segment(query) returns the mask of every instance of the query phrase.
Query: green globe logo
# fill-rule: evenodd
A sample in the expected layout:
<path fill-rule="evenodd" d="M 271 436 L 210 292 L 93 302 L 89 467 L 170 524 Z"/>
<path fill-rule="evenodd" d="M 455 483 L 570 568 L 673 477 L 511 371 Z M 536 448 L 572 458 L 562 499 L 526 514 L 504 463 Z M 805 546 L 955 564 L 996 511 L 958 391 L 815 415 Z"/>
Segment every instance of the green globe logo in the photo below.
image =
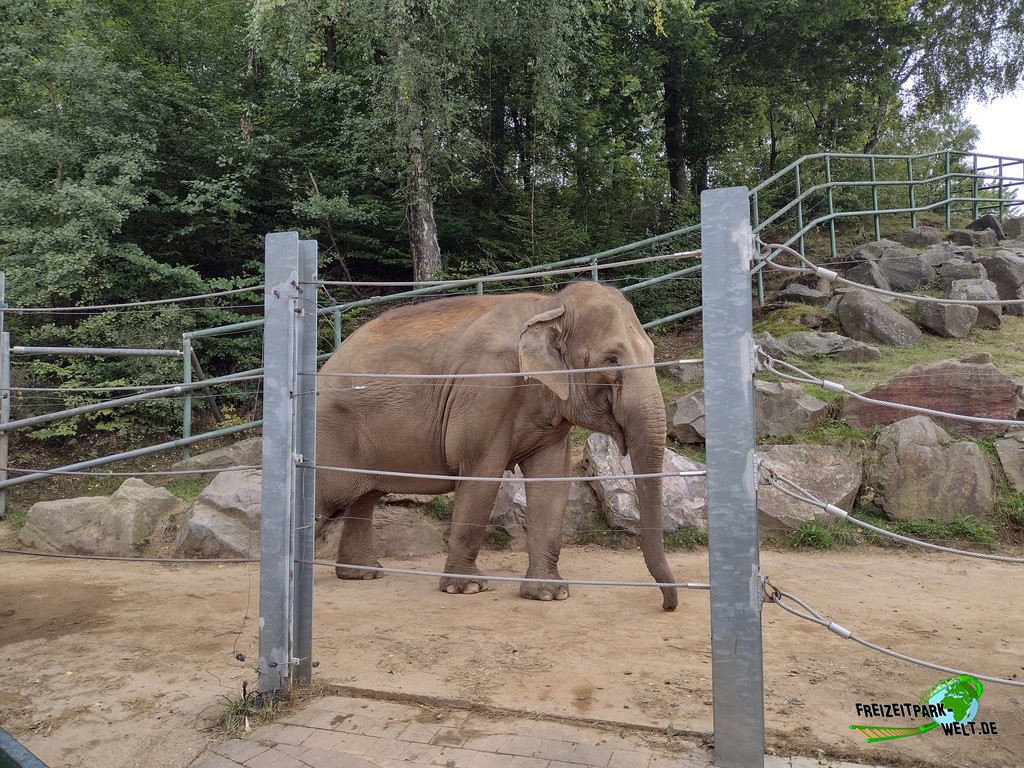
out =
<path fill-rule="evenodd" d="M 949 725 L 955 723 L 963 725 L 973 721 L 979 710 L 979 700 L 983 690 L 981 683 L 971 675 L 957 675 L 939 683 L 922 696 L 921 703 L 940 706 L 946 713 L 933 718 L 937 725 Z"/>
<path fill-rule="evenodd" d="M 931 718 L 932 722 L 917 726 L 850 725 L 850 728 L 863 734 L 869 743 L 919 735 L 941 727 L 948 733 L 951 729 L 973 723 L 979 711 L 979 700 L 983 691 L 981 683 L 971 675 L 959 674 L 935 685 L 921 697 L 913 709 Z M 982 723 L 982 733 L 993 732 L 985 729 L 991 724 Z"/>

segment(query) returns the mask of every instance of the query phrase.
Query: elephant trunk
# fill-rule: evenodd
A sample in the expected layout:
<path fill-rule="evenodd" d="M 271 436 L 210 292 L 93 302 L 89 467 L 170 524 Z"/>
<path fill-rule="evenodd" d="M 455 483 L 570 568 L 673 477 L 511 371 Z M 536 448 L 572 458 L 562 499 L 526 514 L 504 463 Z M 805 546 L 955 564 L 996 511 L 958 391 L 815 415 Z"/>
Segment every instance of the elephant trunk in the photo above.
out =
<path fill-rule="evenodd" d="M 662 477 L 635 479 L 640 515 L 641 545 L 646 565 L 657 583 L 675 583 L 665 555 L 662 522 L 663 514 Z M 665 436 L 665 413 L 660 391 L 655 382 L 656 398 L 647 400 L 641 417 L 630 421 L 624 434 L 634 473 L 639 474 L 655 474 L 663 471 Z M 678 606 L 678 596 L 676 587 L 662 587 L 664 611 L 672 611 Z"/>

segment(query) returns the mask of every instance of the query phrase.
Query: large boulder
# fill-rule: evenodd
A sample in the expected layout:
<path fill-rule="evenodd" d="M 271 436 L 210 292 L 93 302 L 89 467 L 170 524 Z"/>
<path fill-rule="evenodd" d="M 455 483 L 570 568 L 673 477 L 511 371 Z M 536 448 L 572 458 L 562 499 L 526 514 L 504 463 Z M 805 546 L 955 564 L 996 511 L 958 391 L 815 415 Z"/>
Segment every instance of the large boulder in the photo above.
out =
<path fill-rule="evenodd" d="M 30 508 L 27 520 L 19 535 L 19 544 L 34 550 L 57 553 L 125 557 L 137 556 L 154 539 L 163 533 L 173 519 L 185 509 L 186 504 L 165 489 L 152 487 L 141 479 L 129 478 L 110 496 L 86 497 L 38 502 Z"/>
<path fill-rule="evenodd" d="M 856 264 L 844 272 L 844 277 L 848 280 L 864 286 L 877 288 L 888 291 L 893 289 L 886 275 L 876 262 L 872 261 L 865 261 Z"/>
<path fill-rule="evenodd" d="M 926 416 L 914 416 L 888 426 L 879 433 L 865 463 L 865 494 L 862 500 L 866 507 L 878 509 L 892 520 L 932 520 L 948 522 L 962 515 L 984 518 L 994 510 L 995 491 L 991 467 L 979 446 L 972 441 L 956 441 Z"/>
<path fill-rule="evenodd" d="M 704 402 L 704 390 L 700 389 L 671 402 L 666 406 L 667 433 L 670 438 L 682 444 L 699 444 L 704 442 L 706 432 Z"/>
<path fill-rule="evenodd" d="M 176 472 L 195 472 L 195 474 L 185 474 L 181 477 L 195 479 L 210 479 L 214 473 L 210 470 L 224 470 L 245 467 L 260 467 L 262 463 L 262 437 L 255 437 L 238 441 L 226 447 L 205 452 L 185 459 L 174 464 L 171 469 Z"/>
<path fill-rule="evenodd" d="M 632 533 L 640 533 L 640 518 L 635 486 L 632 480 L 597 479 L 603 477 L 629 475 L 633 472 L 629 457 L 623 457 L 612 438 L 596 432 L 588 438 L 585 449 L 584 464 L 586 474 L 593 478 L 591 485 L 601 502 L 607 522 L 613 527 L 622 528 Z M 705 476 L 665 477 L 663 481 L 663 513 L 662 526 L 665 531 L 672 531 L 683 525 L 705 530 L 707 523 L 707 485 Z M 663 472 L 685 472 L 704 471 L 705 467 L 669 450 L 665 450 Z"/>
<path fill-rule="evenodd" d="M 525 539 L 527 530 L 526 502 L 526 487 L 521 470 L 517 466 L 513 473 L 506 473 L 499 490 L 490 518 L 490 523 L 508 533 L 514 540 L 521 541 Z M 582 479 L 574 481 L 570 484 L 569 499 L 562 520 L 562 539 L 569 540 L 576 538 L 592 517 L 594 511 L 600 508 L 600 502 L 596 494 L 587 481 Z"/>
<path fill-rule="evenodd" d="M 981 264 L 985 267 L 988 279 L 996 284 L 999 299 L 1018 301 L 1024 298 L 1024 258 L 1009 249 L 1001 249 L 990 257 L 979 260 Z M 1017 316 L 1024 316 L 1024 303 L 1005 305 L 1004 310 L 1005 314 Z"/>
<path fill-rule="evenodd" d="M 953 414 L 1004 420 L 1015 420 L 1021 407 L 1021 387 L 997 368 L 986 354 L 976 357 L 914 365 L 897 374 L 890 381 L 863 394 L 865 398 L 922 407 Z M 841 401 L 842 416 L 852 427 L 865 428 L 878 424 L 890 424 L 906 417 L 906 412 L 900 409 L 862 401 L 846 394 Z M 936 421 L 966 435 L 979 436 L 1001 434 L 1006 426 L 935 417 Z"/>
<path fill-rule="evenodd" d="M 920 329 L 911 321 L 865 290 L 852 290 L 846 294 L 838 304 L 836 314 L 845 335 L 865 343 L 878 342 L 899 347 L 909 346 L 917 341 L 921 335 Z"/>
<path fill-rule="evenodd" d="M 791 282 L 779 291 L 776 297 L 777 301 L 798 304 L 805 304 L 813 306 L 825 306 L 829 300 L 829 294 L 804 285 L 798 282 Z"/>
<path fill-rule="evenodd" d="M 921 253 L 921 257 L 934 267 L 939 268 L 953 260 L 967 263 L 974 262 L 976 258 L 976 250 L 970 246 L 958 246 L 947 242 L 930 247 Z"/>
<path fill-rule="evenodd" d="M 1007 239 L 997 217 L 992 214 L 984 214 L 967 226 L 967 229 L 978 232 L 986 230 L 991 230 L 996 236 L 998 240 L 1002 240 Z"/>
<path fill-rule="evenodd" d="M 885 275 L 892 289 L 898 291 L 916 291 L 933 279 L 936 275 L 935 268 L 924 258 L 907 250 L 900 252 L 891 250 L 884 253 L 877 263 L 878 266 Z"/>
<path fill-rule="evenodd" d="M 950 239 L 954 244 L 964 246 L 971 246 L 981 248 L 990 248 L 998 245 L 998 238 L 995 232 L 988 229 L 980 231 L 974 231 L 967 229 L 959 229 L 953 231 L 950 235 Z"/>
<path fill-rule="evenodd" d="M 919 226 L 891 236 L 891 240 L 897 242 L 910 248 L 924 248 L 938 244 L 942 242 L 944 238 L 943 234 L 938 228 L 930 226 Z"/>
<path fill-rule="evenodd" d="M 196 556 L 209 558 L 226 557 L 258 557 L 260 541 L 260 518 L 262 491 L 262 471 L 249 469 L 219 473 L 194 501 L 188 509 L 179 531 L 176 543 L 177 552 L 183 556 Z"/>
<path fill-rule="evenodd" d="M 906 254 L 911 252 L 903 245 L 893 240 L 887 239 L 881 239 L 881 240 L 865 243 L 855 248 L 851 253 L 851 260 L 859 262 L 876 262 L 889 252 L 900 254 Z"/>
<path fill-rule="evenodd" d="M 774 341 L 776 349 L 784 356 L 791 355 L 801 357 L 825 357 L 848 362 L 863 362 L 879 358 L 881 353 L 878 348 L 833 332 L 815 331 L 796 332 Z"/>
<path fill-rule="evenodd" d="M 1003 474 L 1007 482 L 1016 493 L 1024 493 L 1024 431 L 1018 430 L 1008 434 L 995 442 L 995 448 Z"/>
<path fill-rule="evenodd" d="M 759 455 L 765 468 L 805 489 L 816 498 L 851 512 L 862 481 L 859 457 L 850 455 L 848 451 L 834 446 L 812 445 L 776 445 L 760 451 Z M 795 529 L 812 520 L 823 521 L 831 517 L 822 507 L 799 501 L 777 489 L 762 478 L 757 493 L 757 504 L 761 529 L 770 531 Z"/>
<path fill-rule="evenodd" d="M 947 290 L 955 280 L 974 279 L 987 279 L 987 274 L 983 265 L 976 262 L 971 262 L 958 258 L 954 258 L 942 264 L 939 270 L 940 287 Z"/>
<path fill-rule="evenodd" d="M 445 525 L 429 518 L 423 511 L 423 507 L 385 504 L 380 504 L 374 508 L 373 521 L 373 553 L 378 558 L 407 558 L 445 553 L 443 529 Z M 343 526 L 340 518 L 322 521 L 318 524 L 315 540 L 315 556 L 318 560 L 334 563 L 336 559 Z"/>
<path fill-rule="evenodd" d="M 916 315 L 919 325 L 926 330 L 936 335 L 946 338 L 962 338 L 968 335 L 973 328 L 979 316 L 979 310 L 977 306 L 961 304 L 928 302 L 918 302 L 916 306 Z"/>
<path fill-rule="evenodd" d="M 754 398 L 755 424 L 758 437 L 793 435 L 812 429 L 827 416 L 828 406 L 825 402 L 805 393 L 801 385 L 788 382 L 770 382 L 754 380 Z"/>
<path fill-rule="evenodd" d="M 999 300 L 997 286 L 992 281 L 985 279 L 958 279 L 952 281 L 947 292 L 949 298 L 962 301 L 970 301 L 987 302 L 976 304 L 978 315 L 974 326 L 984 329 L 998 329 L 1002 323 L 1002 308 L 1000 304 L 986 303 Z"/>

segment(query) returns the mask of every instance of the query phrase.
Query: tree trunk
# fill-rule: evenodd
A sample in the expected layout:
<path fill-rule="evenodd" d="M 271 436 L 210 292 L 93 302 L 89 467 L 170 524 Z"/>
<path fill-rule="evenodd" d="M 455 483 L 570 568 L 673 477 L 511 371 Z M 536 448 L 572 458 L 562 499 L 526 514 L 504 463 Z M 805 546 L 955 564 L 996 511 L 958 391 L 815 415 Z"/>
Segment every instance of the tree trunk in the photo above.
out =
<path fill-rule="evenodd" d="M 398 118 L 399 136 L 406 133 L 406 182 L 405 189 L 406 217 L 410 233 L 410 249 L 415 281 L 434 280 L 442 268 L 429 174 L 429 151 L 426 128 L 431 112 L 431 104 L 417 75 L 422 62 L 418 60 L 414 47 L 417 41 L 412 4 L 404 1 L 397 4 L 394 22 L 394 63 L 396 79 L 396 113 Z"/>
<path fill-rule="evenodd" d="M 777 131 L 775 110 L 770 107 L 768 112 L 770 132 L 770 144 L 768 169 L 769 175 L 774 174 L 777 168 L 779 153 L 778 145 L 779 139 Z"/>
<path fill-rule="evenodd" d="M 682 76 L 682 58 L 678 47 L 670 45 L 667 52 L 667 58 L 663 66 L 664 117 L 665 144 L 670 190 L 670 200 L 673 205 L 679 203 L 687 193 L 686 165 L 683 149 L 684 128 L 683 107 L 683 96 L 680 90 L 680 84 Z"/>
<path fill-rule="evenodd" d="M 410 133 L 409 150 L 407 206 L 407 218 L 410 230 L 410 245 L 415 281 L 426 281 L 436 279 L 441 270 L 441 259 L 428 172 L 428 159 L 425 147 L 422 126 L 416 125 Z"/>

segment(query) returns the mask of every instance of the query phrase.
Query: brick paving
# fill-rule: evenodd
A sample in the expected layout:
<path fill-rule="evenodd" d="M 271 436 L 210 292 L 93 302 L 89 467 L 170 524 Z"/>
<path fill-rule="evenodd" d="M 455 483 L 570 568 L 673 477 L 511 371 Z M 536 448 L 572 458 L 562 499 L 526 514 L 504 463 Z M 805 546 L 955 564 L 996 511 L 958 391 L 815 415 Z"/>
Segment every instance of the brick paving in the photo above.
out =
<path fill-rule="evenodd" d="M 523 718 L 493 718 L 484 713 L 330 695 L 312 703 L 302 711 L 273 724 L 258 727 L 246 739 L 232 739 L 215 746 L 191 763 L 190 768 L 708 768 L 713 765 L 711 751 L 676 739 L 669 745 L 663 737 L 645 739 L 642 731 L 623 733 L 597 727 Z M 764 768 L 820 768 L 821 762 L 812 758 L 766 756 Z M 831 768 L 865 768 L 854 764 L 829 762 Z"/>

